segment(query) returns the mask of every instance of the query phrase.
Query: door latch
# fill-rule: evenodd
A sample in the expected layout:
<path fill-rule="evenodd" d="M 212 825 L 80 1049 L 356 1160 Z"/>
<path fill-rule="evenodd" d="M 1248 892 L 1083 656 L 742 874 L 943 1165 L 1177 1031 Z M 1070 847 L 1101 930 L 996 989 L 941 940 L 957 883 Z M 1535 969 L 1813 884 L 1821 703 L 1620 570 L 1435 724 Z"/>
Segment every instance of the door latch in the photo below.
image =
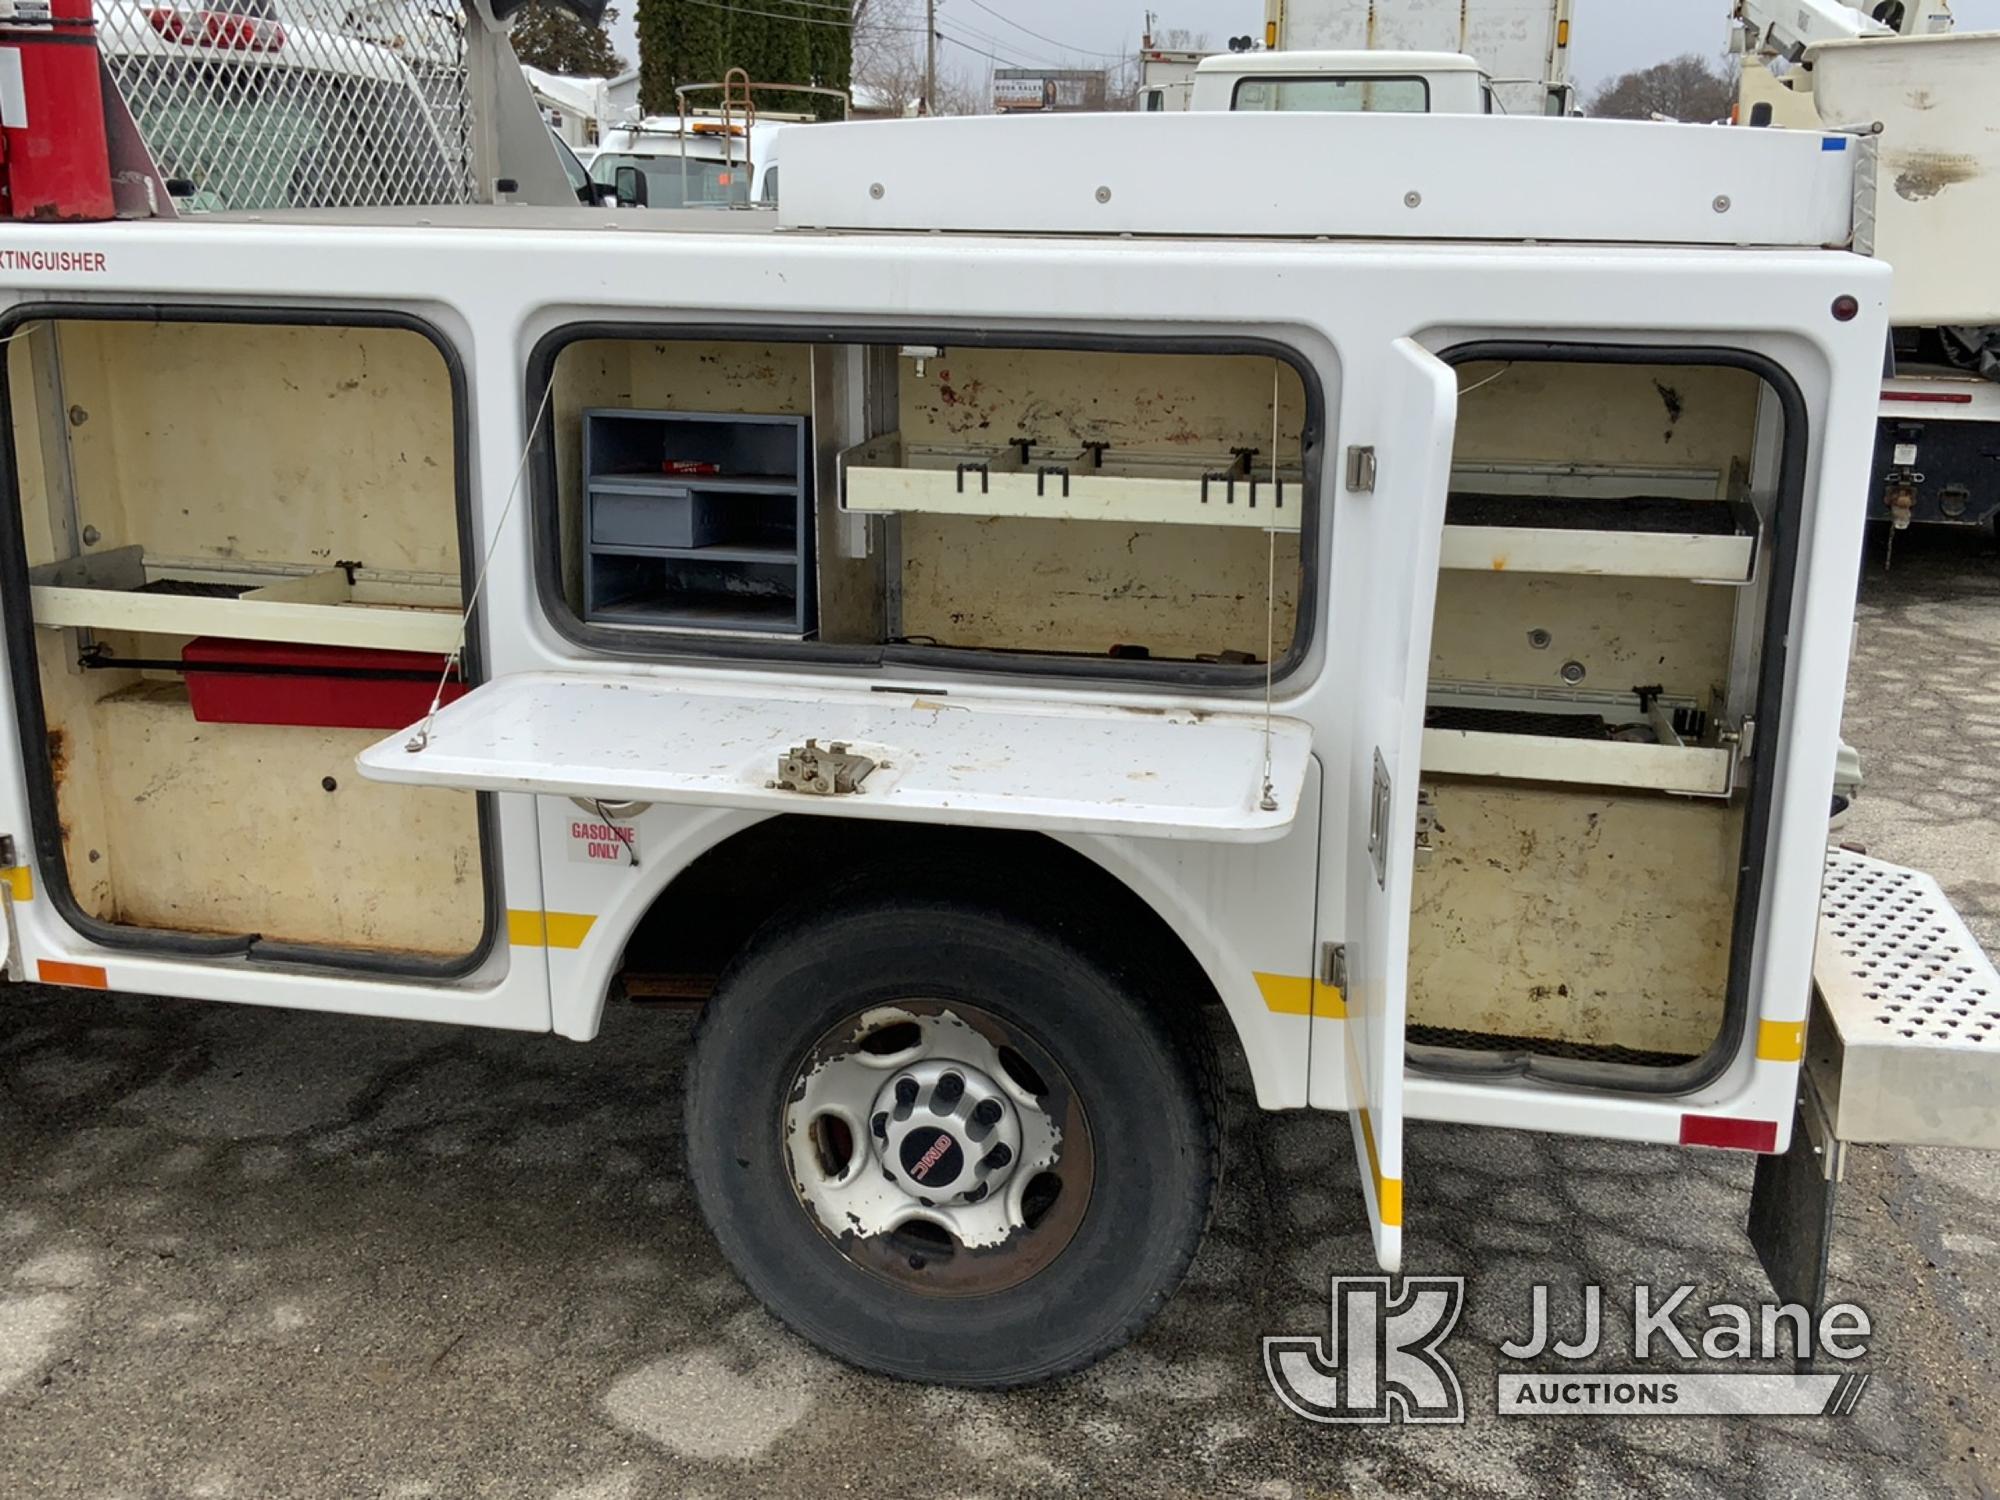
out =
<path fill-rule="evenodd" d="M 1386 888 L 1387 857 L 1387 829 L 1391 808 L 1391 782 L 1389 772 L 1381 752 L 1378 747 L 1374 753 L 1368 841 L 1367 845 L 1378 887 Z"/>
<path fill-rule="evenodd" d="M 875 760 L 850 751 L 846 743 L 836 741 L 822 748 L 816 739 L 808 739 L 803 746 L 792 747 L 780 758 L 777 776 L 766 787 L 819 796 L 847 795 L 861 792 L 861 783 L 878 766 Z"/>
<path fill-rule="evenodd" d="M 1375 450 L 1372 446 L 1351 445 L 1346 448 L 1345 469 L 1345 483 L 1348 490 L 1356 492 L 1372 492 L 1375 488 L 1377 464 Z"/>

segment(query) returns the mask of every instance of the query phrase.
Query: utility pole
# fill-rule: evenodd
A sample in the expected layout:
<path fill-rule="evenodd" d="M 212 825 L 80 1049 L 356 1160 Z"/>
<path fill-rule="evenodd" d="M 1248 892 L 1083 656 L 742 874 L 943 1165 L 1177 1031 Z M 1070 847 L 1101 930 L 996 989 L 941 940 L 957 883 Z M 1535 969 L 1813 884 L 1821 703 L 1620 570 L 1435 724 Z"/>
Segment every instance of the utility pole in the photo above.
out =
<path fill-rule="evenodd" d="M 936 0 L 926 0 L 926 53 L 923 115 L 930 116 L 935 114 L 937 33 L 936 28 Z"/>

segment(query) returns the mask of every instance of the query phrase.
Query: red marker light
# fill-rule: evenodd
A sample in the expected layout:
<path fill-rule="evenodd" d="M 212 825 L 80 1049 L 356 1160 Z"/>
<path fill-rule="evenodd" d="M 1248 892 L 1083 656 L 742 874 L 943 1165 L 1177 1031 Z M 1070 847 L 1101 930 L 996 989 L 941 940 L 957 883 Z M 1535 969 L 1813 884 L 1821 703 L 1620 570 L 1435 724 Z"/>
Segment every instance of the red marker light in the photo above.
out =
<path fill-rule="evenodd" d="M 1857 299 L 1851 295 L 1844 294 L 1835 298 L 1831 306 L 1832 315 L 1837 321 L 1844 322 L 1852 321 L 1858 314 L 1860 306 Z"/>
<path fill-rule="evenodd" d="M 1970 404 L 1973 398 L 1969 392 L 1921 392 L 1884 390 L 1881 394 L 1882 401 L 1941 404 Z"/>

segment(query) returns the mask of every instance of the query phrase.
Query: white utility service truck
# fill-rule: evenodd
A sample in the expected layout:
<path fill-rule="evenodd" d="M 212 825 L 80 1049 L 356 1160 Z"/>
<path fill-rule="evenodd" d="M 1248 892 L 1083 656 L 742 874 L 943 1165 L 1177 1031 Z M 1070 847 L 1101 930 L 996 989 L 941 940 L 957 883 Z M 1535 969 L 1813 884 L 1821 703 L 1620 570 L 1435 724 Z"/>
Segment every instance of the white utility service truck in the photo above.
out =
<path fill-rule="evenodd" d="M 1846 135 L 1456 116 L 1191 114 L 878 122 L 792 131 L 776 215 L 473 206 L 0 226 L 0 482 L 0 863 L 8 974 L 50 984 L 538 1031 L 586 1041 L 627 993 L 702 1000 L 686 1091 L 686 1171 L 719 1242 L 773 1311 L 842 1359 L 909 1378 L 1000 1388 L 1077 1370 L 1145 1327 L 1196 1255 L 1220 1167 L 1217 1039 L 1269 1109 L 1345 1113 L 1379 1264 L 1395 1271 L 1432 1188 L 1404 1177 L 1405 1122 L 1435 1120 L 1762 1153 L 1755 1236 L 1782 1294 L 1816 1302 L 1844 1141 L 2000 1146 L 2000 980 L 1931 880 L 1826 844 L 1890 274 L 1848 251 L 1862 155 Z"/>
<path fill-rule="evenodd" d="M 1571 0 L 1267 0 L 1263 50 L 1236 50 L 1204 58 L 1196 70 L 1189 107 L 1196 110 L 1348 111 L 1565 115 L 1572 111 L 1575 92 L 1568 78 Z"/>
<path fill-rule="evenodd" d="M 1842 0 L 1737 0 L 1733 40 L 1745 57 L 1741 97 L 1744 122 L 1801 128 L 1865 127 L 1866 149 L 1877 154 L 1876 194 L 1856 220 L 1857 247 L 1887 260 L 1897 269 L 1891 297 L 1892 353 L 1881 391 L 1870 513 L 1902 529 L 1914 521 L 1993 526 L 2000 513 L 2000 282 L 1992 249 L 2000 226 L 2000 32 L 1955 33 L 1945 0 L 1912 0 L 1891 6 L 1847 4 Z"/>

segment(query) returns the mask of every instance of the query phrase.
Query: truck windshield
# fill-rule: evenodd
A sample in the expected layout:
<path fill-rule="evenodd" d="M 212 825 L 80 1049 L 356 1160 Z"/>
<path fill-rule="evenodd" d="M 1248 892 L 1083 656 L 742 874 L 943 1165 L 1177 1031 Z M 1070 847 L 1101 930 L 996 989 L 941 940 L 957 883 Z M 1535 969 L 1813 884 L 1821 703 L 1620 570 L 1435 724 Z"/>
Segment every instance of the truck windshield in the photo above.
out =
<path fill-rule="evenodd" d="M 619 167 L 637 167 L 646 177 L 649 207 L 716 206 L 749 202 L 750 166 L 743 161 L 729 163 L 690 155 L 684 160 L 676 151 L 665 154 L 600 153 L 591 164 L 591 176 L 601 184 L 615 183 Z"/>
<path fill-rule="evenodd" d="M 1244 78 L 1236 84 L 1230 108 L 1239 111 L 1321 112 L 1429 112 L 1429 88 L 1424 78 L 1378 76 L 1330 77 Z"/>

